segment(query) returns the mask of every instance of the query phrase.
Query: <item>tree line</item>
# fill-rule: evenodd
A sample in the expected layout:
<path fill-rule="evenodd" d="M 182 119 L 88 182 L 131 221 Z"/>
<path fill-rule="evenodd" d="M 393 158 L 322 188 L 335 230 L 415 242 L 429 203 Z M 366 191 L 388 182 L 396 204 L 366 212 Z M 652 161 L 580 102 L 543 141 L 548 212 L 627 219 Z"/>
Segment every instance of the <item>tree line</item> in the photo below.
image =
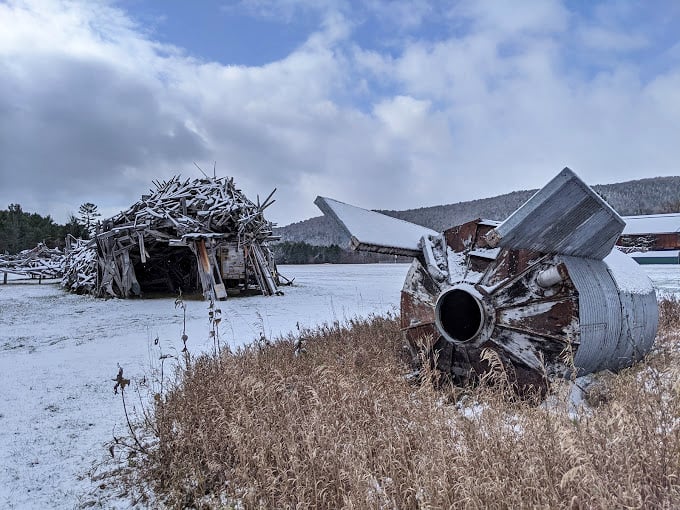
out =
<path fill-rule="evenodd" d="M 0 254 L 14 254 L 24 250 L 34 248 L 38 243 L 42 243 L 51 248 L 63 248 L 65 244 L 65 238 L 69 234 L 77 238 L 88 239 L 96 228 L 95 218 L 101 215 L 97 211 L 97 206 L 89 202 L 82 205 L 79 210 L 79 217 L 71 214 L 65 224 L 58 224 L 49 215 L 45 216 L 24 211 L 20 204 L 10 204 L 6 210 L 0 210 Z"/>
<path fill-rule="evenodd" d="M 309 244 L 305 242 L 278 242 L 270 245 L 277 264 L 321 264 L 325 263 L 338 264 L 393 262 L 397 261 L 399 262 L 411 260 L 400 256 L 396 260 L 394 255 L 388 255 L 373 253 L 358 252 L 342 248 L 336 244 L 328 246 L 318 246 Z"/>
<path fill-rule="evenodd" d="M 484 198 L 452 204 L 431 206 L 406 210 L 383 210 L 378 212 L 424 226 L 439 231 L 479 218 L 503 221 L 533 195 L 538 190 L 522 190 L 488 198 Z M 622 216 L 680 212 L 680 176 L 669 176 L 644 179 L 613 184 L 596 185 L 592 188 Z M 278 228 L 274 231 L 283 241 L 296 242 L 307 242 L 314 245 L 346 244 L 349 240 L 337 224 L 324 216 L 320 216 Z"/>

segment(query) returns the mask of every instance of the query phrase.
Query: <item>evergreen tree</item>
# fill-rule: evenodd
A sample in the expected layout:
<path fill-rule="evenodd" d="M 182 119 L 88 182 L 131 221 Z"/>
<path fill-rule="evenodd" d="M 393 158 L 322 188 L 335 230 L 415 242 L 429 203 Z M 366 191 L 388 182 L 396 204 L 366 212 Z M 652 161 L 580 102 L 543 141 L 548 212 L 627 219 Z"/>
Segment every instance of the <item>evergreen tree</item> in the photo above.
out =
<path fill-rule="evenodd" d="M 24 244 L 23 235 L 25 228 L 24 214 L 19 204 L 10 204 L 7 211 L 2 211 L 2 217 L 0 217 L 0 229 L 2 232 L 2 236 L 0 236 L 0 252 L 16 253 L 22 249 Z"/>
<path fill-rule="evenodd" d="M 94 236 L 96 229 L 95 218 L 101 216 L 97 209 L 97 206 L 92 203 L 88 202 L 81 205 L 79 209 L 81 224 L 83 225 L 90 236 Z"/>
<path fill-rule="evenodd" d="M 30 213 L 24 212 L 19 204 L 10 204 L 7 210 L 0 210 L 0 253 L 7 252 L 13 254 L 23 250 L 33 248 L 39 243 L 45 243 L 48 247 L 63 246 L 63 228 L 55 223 L 49 215 L 44 217 L 36 213 Z"/>

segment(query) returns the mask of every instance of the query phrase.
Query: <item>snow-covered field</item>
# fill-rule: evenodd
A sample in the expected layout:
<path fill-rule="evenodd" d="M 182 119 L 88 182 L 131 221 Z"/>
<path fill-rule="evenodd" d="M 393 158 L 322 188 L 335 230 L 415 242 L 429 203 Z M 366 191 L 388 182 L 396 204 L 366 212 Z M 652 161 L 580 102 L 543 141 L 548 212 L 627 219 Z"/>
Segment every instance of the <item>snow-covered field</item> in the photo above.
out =
<path fill-rule="evenodd" d="M 122 365 L 126 378 L 140 379 L 150 368 L 158 366 L 159 353 L 176 354 L 182 349 L 182 309 L 175 309 L 174 298 L 142 300 L 103 300 L 66 293 L 56 284 L 11 280 L 8 285 L 0 285 L 0 508 L 73 508 L 88 501 L 83 495 L 92 487 L 86 472 L 108 454 L 104 443 L 125 432 L 125 421 L 119 394 L 114 396 L 113 387 L 118 364 Z M 282 275 L 295 279 L 295 286 L 284 288 L 285 296 L 236 298 L 219 303 L 222 313 L 220 328 L 221 343 L 236 346 L 258 339 L 263 332 L 270 339 L 300 328 L 398 309 L 400 289 L 408 268 L 408 264 L 281 266 Z M 213 346 L 209 331 L 207 302 L 187 300 L 187 347 L 192 354 L 211 350 Z M 160 345 L 153 345 L 158 336 Z"/>
<path fill-rule="evenodd" d="M 651 279 L 657 292 L 657 297 L 665 295 L 676 294 L 680 293 L 680 266 L 670 265 L 643 265 L 639 267 L 642 267 Z"/>
<path fill-rule="evenodd" d="M 112 392 L 118 363 L 124 368 L 126 377 L 139 380 L 153 367 L 157 367 L 160 353 L 175 354 L 182 349 L 182 309 L 175 309 L 174 298 L 146 300 L 102 300 L 68 294 L 55 284 L 11 280 L 8 285 L 0 285 L 0 508 L 72 508 L 87 504 L 92 486 L 86 472 L 108 455 L 105 444 L 115 434 L 125 434 L 124 418 L 120 397 Z M 288 277 L 295 277 L 295 286 L 286 288 L 284 297 L 255 297 L 230 299 L 218 304 L 222 311 L 221 340 L 233 347 L 251 342 L 263 335 L 272 339 L 300 328 L 398 309 L 400 289 L 408 268 L 407 264 L 364 265 L 281 266 L 281 272 Z M 212 350 L 213 344 L 208 335 L 207 302 L 186 300 L 188 347 L 192 354 Z M 680 293 L 680 266 L 643 266 L 659 289 L 668 293 Z"/>

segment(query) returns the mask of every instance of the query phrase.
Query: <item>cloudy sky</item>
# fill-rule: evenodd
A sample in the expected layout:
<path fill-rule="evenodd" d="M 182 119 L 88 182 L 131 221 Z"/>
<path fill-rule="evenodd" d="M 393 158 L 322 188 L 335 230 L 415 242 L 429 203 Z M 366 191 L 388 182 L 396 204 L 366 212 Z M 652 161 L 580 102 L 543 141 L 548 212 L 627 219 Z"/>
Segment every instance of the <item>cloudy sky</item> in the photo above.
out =
<path fill-rule="evenodd" d="M 200 177 L 194 162 L 211 174 L 234 176 L 238 186 L 253 198 L 279 188 L 268 218 L 283 225 L 319 214 L 312 202 L 317 194 L 372 208 L 403 209 L 486 197 L 515 190 L 540 187 L 564 166 L 571 166 L 588 184 L 607 183 L 663 175 L 680 175 L 680 3 L 673 0 L 591 1 L 277 0 L 82 0 L 0 0 L 0 209 L 13 202 L 62 222 L 84 202 L 95 202 L 106 216 L 126 208 L 152 186 L 152 180 L 173 176 Z"/>

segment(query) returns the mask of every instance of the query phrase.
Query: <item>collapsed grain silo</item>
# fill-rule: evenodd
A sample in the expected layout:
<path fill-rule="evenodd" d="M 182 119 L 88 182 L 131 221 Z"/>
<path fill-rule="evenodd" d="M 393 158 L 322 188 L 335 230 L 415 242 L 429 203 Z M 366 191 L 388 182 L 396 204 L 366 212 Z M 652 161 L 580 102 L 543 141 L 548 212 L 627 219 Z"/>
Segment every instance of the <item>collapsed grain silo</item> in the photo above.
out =
<path fill-rule="evenodd" d="M 202 293 L 206 299 L 223 299 L 230 295 L 255 292 L 266 295 L 281 294 L 279 276 L 267 242 L 276 238 L 272 234 L 273 224 L 265 219 L 263 211 L 274 202 L 272 192 L 262 203 L 249 200 L 234 184 L 233 178 L 204 178 L 191 181 L 176 176 L 165 182 L 154 182 L 155 188 L 126 210 L 101 222 L 92 241 L 75 241 L 68 247 L 62 284 L 71 291 L 99 296 L 124 298 L 155 294 Z"/>
<path fill-rule="evenodd" d="M 658 324 L 658 308 L 654 288 L 644 271 L 629 257 L 614 246 L 624 227 L 622 218 L 567 167 L 505 221 L 474 220 L 439 233 L 420 226 L 319 196 L 315 203 L 350 236 L 353 249 L 414 256 L 401 293 L 401 328 L 417 360 L 423 353 L 440 370 L 462 385 L 487 373 L 496 359 L 517 386 L 543 388 L 552 377 L 580 375 L 604 369 L 620 369 L 642 358 L 653 346 Z"/>

